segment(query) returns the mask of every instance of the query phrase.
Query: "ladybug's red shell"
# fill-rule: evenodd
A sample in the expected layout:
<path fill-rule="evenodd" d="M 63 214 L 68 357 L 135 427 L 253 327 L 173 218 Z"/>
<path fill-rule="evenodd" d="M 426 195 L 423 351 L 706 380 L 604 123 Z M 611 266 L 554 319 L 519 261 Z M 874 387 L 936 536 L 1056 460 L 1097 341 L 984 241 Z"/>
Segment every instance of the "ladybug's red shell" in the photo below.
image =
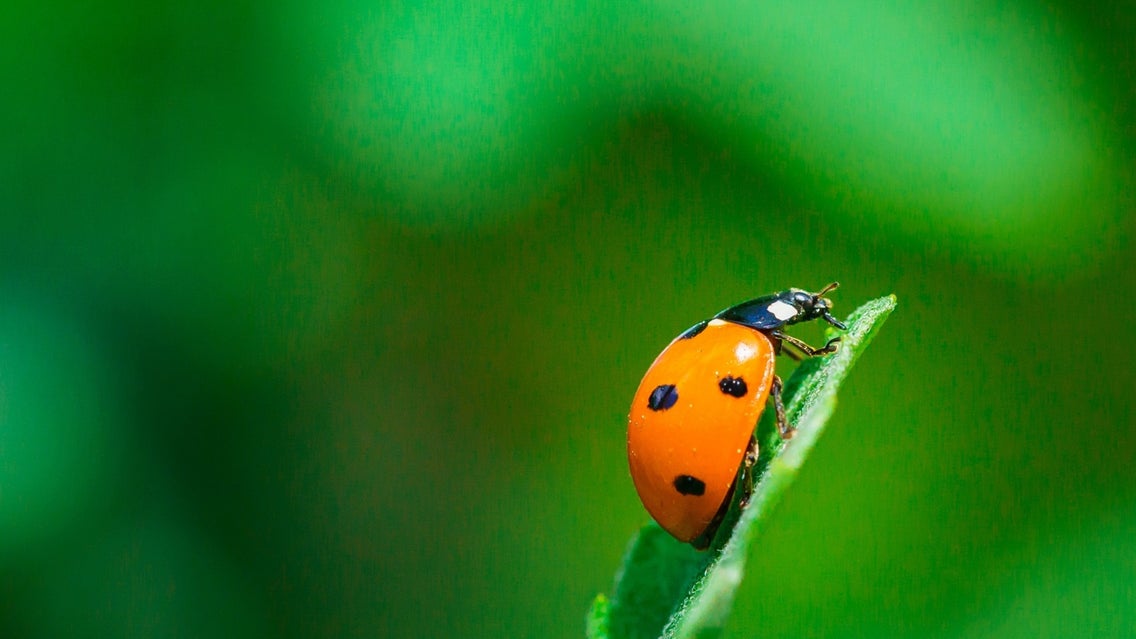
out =
<path fill-rule="evenodd" d="M 630 409 L 628 435 L 628 456 L 632 477 L 645 508 L 665 530 L 681 541 L 689 542 L 706 532 L 729 493 L 771 389 L 774 376 L 774 345 L 764 333 L 739 324 L 716 319 L 700 324 L 673 341 L 655 360 L 640 384 Z"/>

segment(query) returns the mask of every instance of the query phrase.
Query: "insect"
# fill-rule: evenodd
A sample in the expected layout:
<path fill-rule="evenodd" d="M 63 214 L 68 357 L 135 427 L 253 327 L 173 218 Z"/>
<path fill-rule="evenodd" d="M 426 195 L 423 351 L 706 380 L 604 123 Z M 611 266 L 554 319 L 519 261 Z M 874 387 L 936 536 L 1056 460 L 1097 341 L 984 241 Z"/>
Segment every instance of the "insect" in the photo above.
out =
<path fill-rule="evenodd" d="M 741 464 L 748 470 L 757 460 L 758 447 L 754 431 L 768 399 L 772 397 L 780 437 L 790 439 L 795 430 L 786 417 L 782 397 L 783 382 L 774 371 L 775 356 L 783 353 L 797 360 L 836 352 L 840 338 L 836 336 L 819 349 L 783 332 L 784 327 L 818 318 L 843 331 L 847 327 L 831 315 L 832 302 L 823 296 L 839 286 L 835 281 L 814 294 L 795 288 L 750 300 L 724 310 L 708 320 L 701 321 L 674 339 L 648 369 L 633 399 L 629 415 L 628 452 L 630 471 L 641 501 L 655 520 L 674 537 L 701 550 L 709 546 L 730 504 Z"/>

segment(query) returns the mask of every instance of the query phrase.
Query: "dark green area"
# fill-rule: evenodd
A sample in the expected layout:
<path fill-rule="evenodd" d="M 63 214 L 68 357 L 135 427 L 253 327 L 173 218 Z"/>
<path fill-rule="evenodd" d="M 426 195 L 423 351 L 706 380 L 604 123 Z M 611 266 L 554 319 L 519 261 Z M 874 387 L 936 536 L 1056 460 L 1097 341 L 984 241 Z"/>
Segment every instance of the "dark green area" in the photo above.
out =
<path fill-rule="evenodd" d="M 1131 576 L 1136 557 L 1136 432 L 1131 400 L 1136 362 L 1125 336 L 1135 322 L 1133 250 L 1136 16 L 1125 3 L 985 3 L 896 6 L 835 2 L 808 5 L 484 3 L 201 3 L 182 7 L 126 1 L 43 5 L 17 0 L 0 9 L 3 152 L 0 156 L 0 637 L 148 636 L 407 637 L 581 637 L 589 600 L 609 588 L 628 539 L 648 521 L 625 469 L 625 416 L 632 393 L 651 360 L 675 334 L 728 305 L 790 286 L 813 288 L 838 278 L 837 314 L 889 290 L 904 304 L 841 390 L 839 407 L 752 556 L 726 634 L 771 637 L 1123 637 L 1136 625 Z M 818 327 L 794 333 L 819 343 Z"/>

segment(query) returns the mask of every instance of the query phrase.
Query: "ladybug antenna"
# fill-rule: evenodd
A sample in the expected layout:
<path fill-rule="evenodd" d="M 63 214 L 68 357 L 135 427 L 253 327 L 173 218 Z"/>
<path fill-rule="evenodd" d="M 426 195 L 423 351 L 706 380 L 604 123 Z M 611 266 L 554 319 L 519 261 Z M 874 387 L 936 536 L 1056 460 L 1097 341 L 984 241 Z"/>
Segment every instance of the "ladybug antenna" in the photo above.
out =
<path fill-rule="evenodd" d="M 819 298 L 829 292 L 838 288 L 839 286 L 839 282 L 834 281 L 822 288 L 819 292 L 815 294 L 815 297 Z"/>
<path fill-rule="evenodd" d="M 841 330 L 847 330 L 847 326 L 834 318 L 827 309 L 822 314 L 822 318 L 831 325 Z M 838 288 L 839 282 L 834 281 L 823 288 L 817 293 L 815 294 L 814 299 L 820 299 L 827 293 Z M 827 306 L 831 306 L 831 302 L 828 302 Z"/>

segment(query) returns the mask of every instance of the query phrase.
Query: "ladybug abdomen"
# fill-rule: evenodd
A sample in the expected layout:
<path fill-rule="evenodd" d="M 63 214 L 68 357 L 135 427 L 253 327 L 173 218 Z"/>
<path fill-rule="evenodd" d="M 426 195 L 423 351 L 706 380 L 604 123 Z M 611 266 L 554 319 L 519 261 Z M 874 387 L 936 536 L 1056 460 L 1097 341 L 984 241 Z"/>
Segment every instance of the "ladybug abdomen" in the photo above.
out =
<path fill-rule="evenodd" d="M 644 506 L 661 526 L 681 541 L 692 541 L 706 530 L 728 494 L 770 392 L 774 371 L 774 352 L 772 342 L 761 332 L 717 318 L 693 327 L 666 347 L 647 372 L 636 393 L 629 416 L 628 455 L 633 480 Z"/>

